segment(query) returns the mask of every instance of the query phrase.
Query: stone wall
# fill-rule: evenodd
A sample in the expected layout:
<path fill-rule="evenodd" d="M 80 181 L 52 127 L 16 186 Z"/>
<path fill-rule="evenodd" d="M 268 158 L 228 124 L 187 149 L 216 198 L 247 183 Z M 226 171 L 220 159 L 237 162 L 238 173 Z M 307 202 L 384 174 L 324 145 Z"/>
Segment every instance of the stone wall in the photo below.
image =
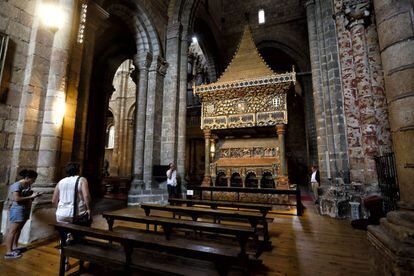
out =
<path fill-rule="evenodd" d="M 34 19 L 35 1 L 2 1 L 0 4 L 0 31 L 10 36 L 9 47 L 7 53 L 7 70 L 11 70 L 10 83 L 6 84 L 7 90 L 6 94 L 0 105 L 0 192 L 1 198 L 5 198 L 7 191 L 7 185 L 16 180 L 16 164 L 12 164 L 14 148 L 19 150 L 20 146 L 15 143 L 19 116 L 21 111 L 23 111 L 20 107 L 21 103 L 24 98 L 24 80 L 27 79 L 26 72 L 30 74 L 30 64 L 28 62 L 33 54 L 29 57 L 29 46 L 33 47 L 35 43 L 31 35 L 31 31 L 34 24 Z M 25 137 L 25 145 L 27 154 L 30 154 L 30 150 L 35 149 L 37 137 L 33 135 Z M 37 119 L 34 114 L 32 131 L 36 132 L 37 128 Z M 32 162 L 24 164 L 34 167 L 36 163 L 32 159 Z M 47 42 L 50 47 L 50 40 Z M 11 176 L 12 168 L 13 166 L 13 172 Z M 20 132 L 24 131 L 20 128 Z"/>

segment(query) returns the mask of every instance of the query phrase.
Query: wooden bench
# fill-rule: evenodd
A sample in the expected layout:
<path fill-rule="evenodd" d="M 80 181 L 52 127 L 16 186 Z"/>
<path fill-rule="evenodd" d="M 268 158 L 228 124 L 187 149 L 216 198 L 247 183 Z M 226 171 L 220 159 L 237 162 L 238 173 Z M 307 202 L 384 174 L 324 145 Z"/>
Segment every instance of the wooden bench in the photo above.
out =
<path fill-rule="evenodd" d="M 114 220 L 134 222 L 146 224 L 147 232 L 149 229 L 149 225 L 154 225 L 155 232 L 157 230 L 157 226 L 161 226 L 167 239 L 170 239 L 172 231 L 175 229 L 184 229 L 217 234 L 228 235 L 236 238 L 240 247 L 240 255 L 246 255 L 246 244 L 251 236 L 256 242 L 258 239 L 255 230 L 250 227 L 229 225 L 225 225 L 213 223 L 194 221 L 154 216 L 142 216 L 128 209 L 121 210 L 110 212 L 105 212 L 101 215 L 107 220 L 109 230 L 113 231 Z M 262 248 L 258 245 L 255 254 L 257 258 L 262 252 Z"/>
<path fill-rule="evenodd" d="M 268 232 L 268 223 L 266 219 L 261 215 L 250 212 L 237 211 L 208 209 L 204 208 L 190 207 L 168 205 L 154 204 L 146 204 L 142 203 L 140 207 L 144 209 L 146 215 L 149 216 L 151 210 L 156 210 L 170 212 L 175 216 L 175 214 L 182 214 L 190 216 L 194 220 L 192 221 L 197 221 L 199 217 L 212 217 L 214 222 L 214 223 L 219 222 L 223 219 L 230 219 L 247 220 L 254 229 L 256 233 L 258 233 L 257 228 L 258 224 L 263 225 L 263 242 L 265 243 L 266 247 L 270 247 L 271 245 Z"/>
<path fill-rule="evenodd" d="M 290 195 L 295 196 L 295 204 L 287 203 L 272 203 L 272 205 L 283 205 L 296 206 L 296 215 L 300 217 L 303 213 L 303 206 L 301 200 L 301 192 L 299 188 L 285 190 L 270 188 L 260 188 L 238 187 L 231 187 L 209 186 L 189 186 L 186 190 L 191 190 L 198 191 L 200 200 L 203 200 L 203 192 L 210 192 L 210 199 L 213 199 L 213 192 L 233 192 L 237 194 L 237 201 L 235 202 L 240 202 L 240 193 L 255 194 L 281 195 Z"/>
<path fill-rule="evenodd" d="M 114 232 L 64 223 L 55 223 L 53 225 L 60 235 L 62 243 L 59 275 L 64 275 L 65 257 L 72 257 L 80 260 L 81 271 L 83 261 L 90 261 L 114 269 L 123 270 L 126 274 L 130 274 L 134 270 L 152 273 L 170 275 L 198 275 L 198 265 L 193 264 L 201 262 L 205 265 L 207 261 L 215 265 L 213 274 L 226 275 L 229 270 L 234 268 L 234 266 L 242 268 L 242 272 L 246 273 L 248 266 L 248 260 L 246 256 L 240 256 L 238 247 L 229 247 L 227 244 L 225 247 L 211 246 L 194 242 L 187 239 L 174 237 L 168 240 L 161 236 L 148 233 Z M 66 233 L 71 233 L 75 236 L 83 236 L 82 240 L 76 239 L 76 243 L 66 244 Z M 182 264 L 166 263 L 165 260 L 174 260 L 176 257 L 193 265 L 185 267 Z M 210 270 L 199 274 L 211 275 L 212 271 Z M 169 254 L 169 257 L 149 257 L 154 254 L 157 256 L 164 256 Z M 94 240 L 90 240 L 91 237 L 101 241 Z M 116 244 L 107 242 L 115 242 Z"/>
<path fill-rule="evenodd" d="M 266 217 L 267 213 L 272 209 L 272 205 L 268 204 L 248 203 L 241 202 L 223 201 L 200 200 L 191 199 L 182 199 L 170 198 L 169 201 L 170 204 L 175 205 L 181 204 L 185 204 L 190 207 L 194 205 L 202 205 L 209 206 L 213 209 L 217 209 L 217 207 L 224 207 L 239 208 L 257 210 L 261 213 L 263 217 Z"/>

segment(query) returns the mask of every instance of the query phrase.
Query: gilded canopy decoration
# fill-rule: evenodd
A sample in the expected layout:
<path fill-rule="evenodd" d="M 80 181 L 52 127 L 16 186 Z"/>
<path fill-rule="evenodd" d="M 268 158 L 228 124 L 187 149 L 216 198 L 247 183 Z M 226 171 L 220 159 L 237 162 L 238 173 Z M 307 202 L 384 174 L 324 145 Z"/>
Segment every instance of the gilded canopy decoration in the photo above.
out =
<path fill-rule="evenodd" d="M 217 129 L 238 128 L 261 126 L 269 126 L 287 123 L 287 115 L 286 92 L 296 83 L 296 75 L 294 69 L 290 72 L 279 74 L 274 73 L 264 61 L 260 55 L 254 43 L 249 26 L 246 26 L 240 43 L 235 55 L 227 68 L 217 82 L 204 85 L 194 86 L 193 92 L 200 97 L 202 104 L 202 110 L 201 128 Z"/>

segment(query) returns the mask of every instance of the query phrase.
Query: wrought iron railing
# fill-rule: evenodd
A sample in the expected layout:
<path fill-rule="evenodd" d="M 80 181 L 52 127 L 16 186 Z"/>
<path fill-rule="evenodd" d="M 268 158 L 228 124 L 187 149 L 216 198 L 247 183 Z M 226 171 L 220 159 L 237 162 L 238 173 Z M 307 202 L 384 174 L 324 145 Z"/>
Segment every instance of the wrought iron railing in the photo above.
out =
<path fill-rule="evenodd" d="M 398 181 L 397 176 L 395 158 L 394 153 L 389 153 L 384 155 L 375 157 L 375 160 L 377 171 L 379 187 L 381 191 L 384 201 L 384 209 L 385 213 L 390 212 L 388 211 L 396 210 L 397 206 L 397 201 L 399 200 L 400 196 Z"/>

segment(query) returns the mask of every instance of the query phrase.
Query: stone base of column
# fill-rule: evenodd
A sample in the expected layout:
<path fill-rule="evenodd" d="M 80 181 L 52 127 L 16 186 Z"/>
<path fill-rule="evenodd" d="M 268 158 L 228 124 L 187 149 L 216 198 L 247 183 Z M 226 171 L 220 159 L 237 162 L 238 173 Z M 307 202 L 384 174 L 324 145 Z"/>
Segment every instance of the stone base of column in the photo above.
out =
<path fill-rule="evenodd" d="M 135 175 L 131 183 L 131 186 L 129 191 L 128 194 L 131 195 L 139 194 L 145 189 L 145 185 L 143 180 L 139 178 Z"/>
<path fill-rule="evenodd" d="M 164 204 L 168 203 L 168 193 L 166 188 L 160 188 L 156 189 L 155 188 L 147 190 L 141 190 L 139 193 L 131 194 L 131 192 L 128 196 L 128 206 L 135 206 L 140 204 L 141 203 L 153 203 Z"/>
<path fill-rule="evenodd" d="M 414 275 L 414 211 L 401 210 L 403 211 L 399 211 L 389 212 L 386 218 L 381 219 L 380 225 L 376 226 L 372 225 L 368 227 L 368 239 L 372 246 L 371 250 L 375 261 L 375 275 Z"/>
<path fill-rule="evenodd" d="M 23 227 L 19 241 L 19 243 L 25 244 L 29 244 L 35 241 L 47 239 L 53 237 L 56 233 L 54 229 L 50 224 L 56 222 L 56 209 L 51 202 L 42 201 L 40 202 L 33 202 L 30 217 Z M 8 219 L 9 215 L 9 210 L 5 208 L 2 212 L 2 226 L 1 228 L 4 235 L 5 235 L 7 230 L 10 223 Z"/>
<path fill-rule="evenodd" d="M 211 177 L 209 176 L 204 176 L 201 186 L 203 187 L 207 186 L 211 186 Z"/>

